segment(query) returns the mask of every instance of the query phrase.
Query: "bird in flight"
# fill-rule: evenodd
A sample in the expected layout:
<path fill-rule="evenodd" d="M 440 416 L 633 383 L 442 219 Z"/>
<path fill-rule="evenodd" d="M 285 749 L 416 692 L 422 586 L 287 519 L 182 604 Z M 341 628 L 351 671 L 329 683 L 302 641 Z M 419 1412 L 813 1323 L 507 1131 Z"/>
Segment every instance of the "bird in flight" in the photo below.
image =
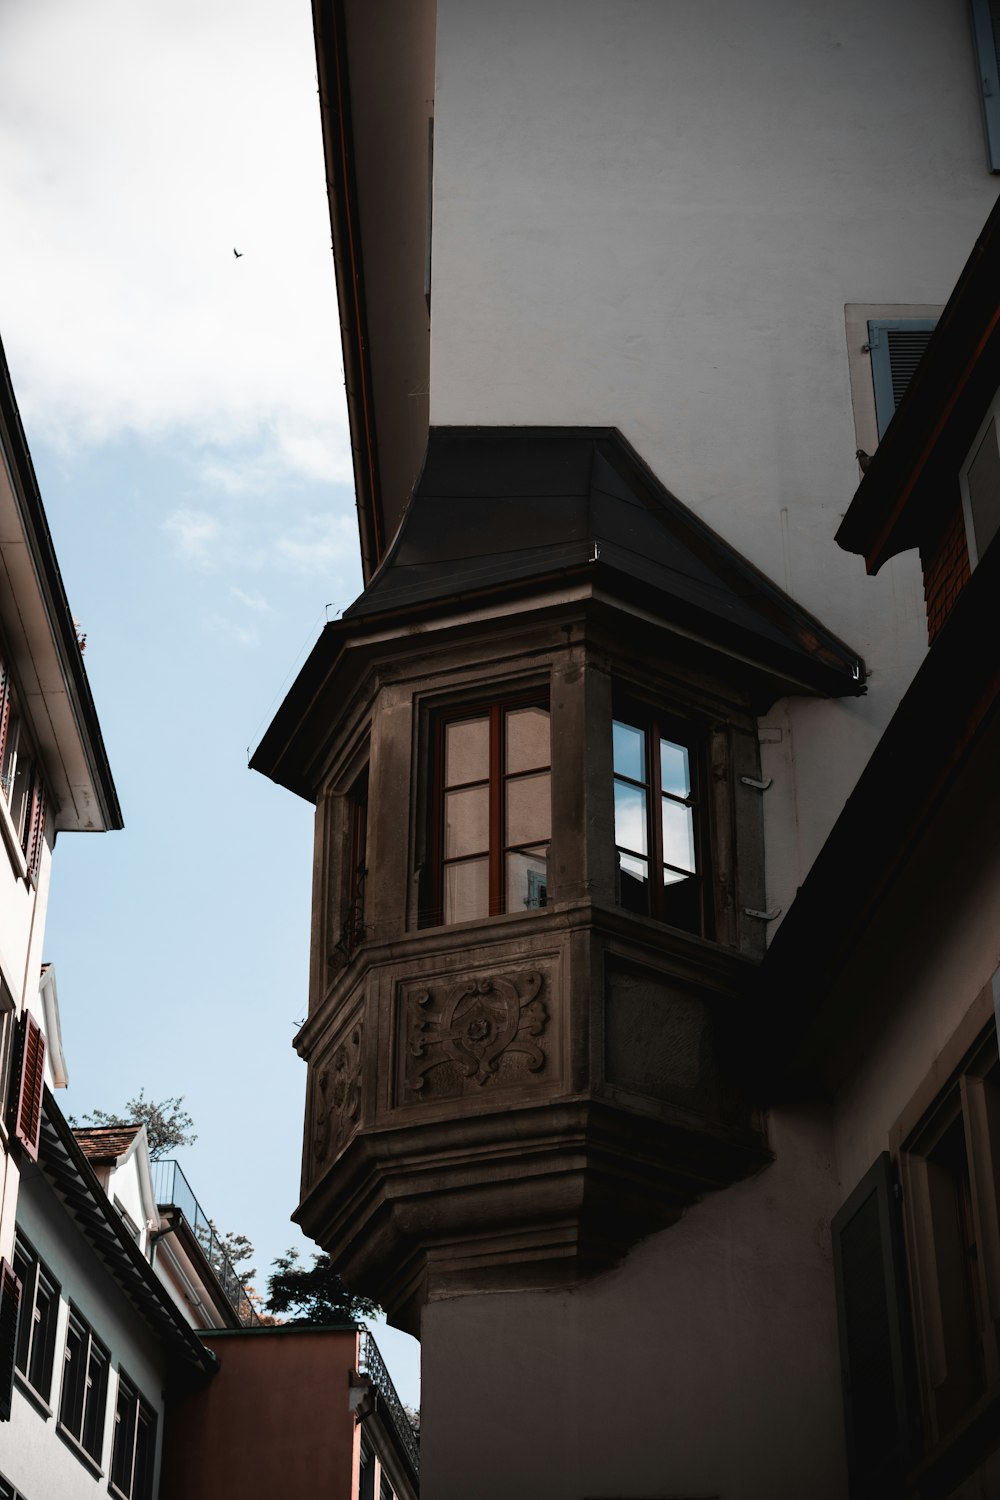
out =
<path fill-rule="evenodd" d="M 234 247 L 233 251 L 235 258 L 243 258 L 241 252 L 238 252 Z"/>

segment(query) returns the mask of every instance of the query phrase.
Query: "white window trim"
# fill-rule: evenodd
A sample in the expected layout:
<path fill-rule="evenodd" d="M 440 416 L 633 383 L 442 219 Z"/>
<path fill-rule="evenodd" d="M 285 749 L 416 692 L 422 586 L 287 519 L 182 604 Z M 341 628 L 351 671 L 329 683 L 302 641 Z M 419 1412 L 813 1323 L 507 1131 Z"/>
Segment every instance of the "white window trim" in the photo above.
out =
<path fill-rule="evenodd" d="M 9 810 L 6 797 L 0 790 L 0 829 L 12 868 L 17 878 L 28 880 L 28 864 Z"/>

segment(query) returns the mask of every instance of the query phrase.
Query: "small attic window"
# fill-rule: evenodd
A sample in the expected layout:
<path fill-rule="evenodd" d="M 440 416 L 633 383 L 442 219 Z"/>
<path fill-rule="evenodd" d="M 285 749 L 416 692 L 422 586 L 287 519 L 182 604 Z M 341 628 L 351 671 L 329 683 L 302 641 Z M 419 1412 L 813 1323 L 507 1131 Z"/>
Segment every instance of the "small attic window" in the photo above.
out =
<path fill-rule="evenodd" d="M 960 470 L 960 484 L 970 564 L 975 568 L 1000 528 L 1000 395 L 998 391 Z"/>
<path fill-rule="evenodd" d="M 141 1244 L 141 1231 L 139 1227 L 131 1217 L 118 1197 L 116 1195 L 113 1201 L 115 1210 L 117 1211 L 124 1225 L 137 1244 Z"/>

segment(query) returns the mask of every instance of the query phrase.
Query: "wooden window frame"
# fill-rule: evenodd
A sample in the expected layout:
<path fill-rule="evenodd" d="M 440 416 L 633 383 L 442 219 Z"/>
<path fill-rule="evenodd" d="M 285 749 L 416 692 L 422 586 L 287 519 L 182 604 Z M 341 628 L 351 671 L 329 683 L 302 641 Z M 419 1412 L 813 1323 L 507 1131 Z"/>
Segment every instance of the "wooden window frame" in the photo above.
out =
<path fill-rule="evenodd" d="M 0 1421 L 7 1421 L 11 1417 L 16 1353 L 18 1318 L 22 1293 L 21 1282 L 13 1266 L 4 1259 L 0 1259 Z"/>
<path fill-rule="evenodd" d="M 157 1423 L 156 1413 L 127 1374 L 119 1368 L 116 1398 L 109 1484 L 109 1492 L 123 1500 L 151 1500 L 153 1492 L 152 1484 L 155 1467 L 155 1454 Z M 149 1465 L 146 1473 L 137 1475 L 136 1470 L 140 1421 L 145 1421 L 149 1431 Z M 119 1463 L 120 1458 L 127 1462 L 128 1474 L 128 1487 L 121 1487 Z M 129 1420 L 123 1427 L 122 1412 L 123 1396 Z M 128 1445 L 126 1455 L 123 1444 Z M 123 1440 L 123 1431 L 128 1434 Z"/>
<path fill-rule="evenodd" d="M 991 1404 L 1000 1409 L 1000 1191 L 1000 1163 L 995 1160 L 1000 1129 L 1000 1062 L 995 1021 L 991 1019 L 917 1122 L 900 1142 L 899 1154 L 907 1259 L 912 1296 L 921 1406 L 929 1451 L 944 1449 L 966 1432 Z M 947 1246 L 940 1206 L 941 1190 L 934 1185 L 934 1153 L 960 1119 L 967 1167 L 971 1240 L 976 1252 L 961 1269 L 969 1284 L 957 1288 L 945 1264 L 955 1245 Z M 971 1348 L 971 1357 L 980 1362 L 980 1389 L 958 1409 L 948 1409 L 961 1376 L 960 1364 Z M 964 1334 L 955 1325 L 955 1303 L 962 1304 L 962 1315 L 973 1320 L 964 1330 L 966 1349 L 958 1348 Z"/>
<path fill-rule="evenodd" d="M 71 1302 L 67 1325 L 58 1419 L 58 1430 L 74 1451 L 90 1460 L 99 1468 L 102 1453 L 107 1414 L 107 1393 L 110 1370 L 110 1353 L 77 1308 Z M 83 1380 L 82 1398 L 80 1404 L 79 1431 L 75 1431 L 67 1419 L 67 1406 L 77 1390 L 76 1382 L 79 1377 Z M 71 1333 L 79 1337 L 86 1356 L 81 1361 L 81 1376 L 74 1367 L 69 1342 Z M 89 1444 L 87 1440 L 88 1420 L 95 1402 L 97 1407 L 95 1428 Z M 99 1355 L 96 1381 L 93 1370 L 95 1350 Z"/>
<path fill-rule="evenodd" d="M 369 800 L 369 773 L 367 765 L 347 796 L 348 826 L 347 830 L 348 860 L 347 878 L 344 884 L 345 894 L 344 914 L 338 946 L 349 960 L 366 938 L 365 911 L 365 900 L 368 869 L 367 862 Z"/>
<path fill-rule="evenodd" d="M 982 548 L 977 533 L 969 484 L 969 471 L 973 466 L 986 439 L 992 422 L 994 429 L 993 439 L 1000 456 L 1000 390 L 989 405 L 974 439 L 959 470 L 959 482 L 970 569 L 976 569 L 983 553 L 995 536 L 988 538 Z"/>
<path fill-rule="evenodd" d="M 990 9 L 989 0 L 971 0 L 971 17 L 979 80 L 989 170 L 995 174 L 1000 172 L 1000 69 L 998 65 L 997 46 Z"/>
<path fill-rule="evenodd" d="M 20 1274 L 22 1290 L 15 1364 L 19 1377 L 47 1408 L 50 1402 L 55 1358 L 56 1336 L 61 1288 L 31 1244 L 18 1232 L 15 1243 L 15 1267 L 20 1257 L 22 1268 Z M 48 1312 L 44 1321 L 38 1311 L 39 1289 L 43 1282 L 48 1295 Z M 40 1357 L 41 1378 L 32 1378 L 39 1373 L 35 1368 L 39 1336 L 42 1341 Z"/>
<path fill-rule="evenodd" d="M 432 790 L 430 802 L 430 854 L 432 901 L 430 926 L 445 925 L 445 869 L 467 857 L 444 858 L 445 773 L 445 738 L 448 725 L 466 720 L 488 717 L 489 751 L 488 780 L 467 785 L 489 785 L 488 837 L 488 918 L 507 914 L 506 863 L 508 854 L 537 847 L 537 843 L 508 846 L 505 841 L 506 790 L 508 782 L 520 775 L 535 775 L 540 768 L 507 775 L 504 728 L 507 713 L 527 708 L 542 708 L 549 717 L 550 734 L 548 771 L 551 791 L 552 760 L 550 700 L 547 690 L 464 703 L 435 711 L 432 720 Z M 546 897 L 537 910 L 549 900 L 546 887 Z M 547 848 L 551 846 L 551 827 Z M 458 783 L 448 791 L 461 788 Z"/>
<path fill-rule="evenodd" d="M 629 698 L 615 700 L 611 720 L 643 733 L 644 739 L 647 780 L 641 783 L 615 770 L 612 758 L 612 787 L 617 780 L 646 793 L 646 822 L 647 854 L 631 850 L 615 841 L 616 879 L 620 882 L 619 853 L 645 860 L 649 868 L 650 918 L 676 927 L 667 914 L 668 901 L 662 875 L 663 868 L 678 869 L 663 858 L 661 801 L 665 798 L 692 810 L 695 870 L 687 877 L 697 882 L 699 922 L 694 931 L 696 936 L 710 937 L 712 905 L 709 895 L 709 872 L 710 868 L 704 737 L 692 723 Z M 660 760 L 660 740 L 681 746 L 687 751 L 691 790 L 690 798 L 684 799 L 663 791 Z"/>

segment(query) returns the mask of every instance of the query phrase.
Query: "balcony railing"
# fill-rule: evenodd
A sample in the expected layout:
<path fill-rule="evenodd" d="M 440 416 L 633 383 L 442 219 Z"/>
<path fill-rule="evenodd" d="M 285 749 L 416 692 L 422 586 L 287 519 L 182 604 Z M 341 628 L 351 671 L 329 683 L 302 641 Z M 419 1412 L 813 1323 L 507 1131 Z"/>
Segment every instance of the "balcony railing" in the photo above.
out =
<path fill-rule="evenodd" d="M 360 1331 L 360 1373 L 366 1375 L 383 1400 L 404 1450 L 410 1460 L 415 1476 L 419 1474 L 419 1446 L 415 1432 L 403 1408 L 391 1378 L 372 1335 L 367 1329 Z"/>
<path fill-rule="evenodd" d="M 224 1291 L 228 1302 L 243 1326 L 258 1324 L 259 1319 L 243 1282 L 235 1269 L 210 1221 L 192 1191 L 183 1172 L 175 1160 L 165 1159 L 151 1162 L 156 1202 L 161 1209 L 171 1207 L 179 1209 L 190 1228 Z"/>

